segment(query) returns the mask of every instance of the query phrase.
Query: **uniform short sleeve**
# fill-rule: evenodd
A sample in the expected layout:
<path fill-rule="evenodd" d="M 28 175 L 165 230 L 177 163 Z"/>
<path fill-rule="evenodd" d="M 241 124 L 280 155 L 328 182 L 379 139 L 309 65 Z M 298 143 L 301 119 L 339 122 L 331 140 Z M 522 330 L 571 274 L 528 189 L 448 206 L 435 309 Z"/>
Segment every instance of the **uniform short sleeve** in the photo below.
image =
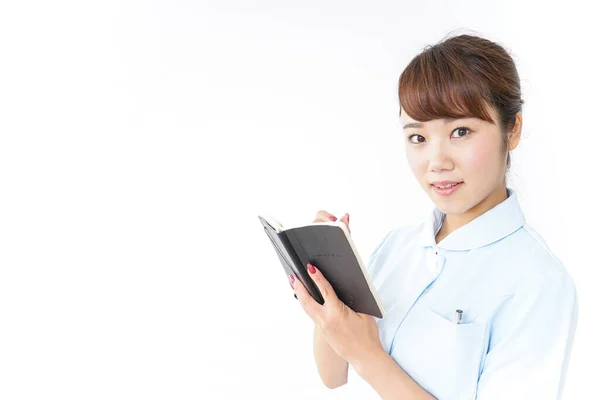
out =
<path fill-rule="evenodd" d="M 490 344 L 484 361 L 477 388 L 477 400 L 560 399 L 567 371 L 578 315 L 578 302 L 576 288 L 570 276 L 561 269 L 562 274 L 555 273 L 546 275 L 527 285 L 512 296 L 498 312 L 492 322 L 490 333 Z"/>

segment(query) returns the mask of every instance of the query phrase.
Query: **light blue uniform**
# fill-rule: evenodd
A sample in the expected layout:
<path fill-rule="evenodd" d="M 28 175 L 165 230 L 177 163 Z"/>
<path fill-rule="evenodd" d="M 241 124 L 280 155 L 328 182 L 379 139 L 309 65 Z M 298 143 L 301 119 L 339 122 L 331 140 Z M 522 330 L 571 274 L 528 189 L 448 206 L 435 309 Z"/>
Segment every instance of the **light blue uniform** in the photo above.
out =
<path fill-rule="evenodd" d="M 452 233 L 436 244 L 435 239 L 445 215 L 435 208 L 426 222 L 417 226 L 397 228 L 389 232 L 369 258 L 368 268 L 387 313 L 383 319 L 377 319 L 382 345 L 399 365 L 418 383 L 438 399 L 514 400 L 519 399 L 558 399 L 561 395 L 575 331 L 578 309 L 577 295 L 573 280 L 539 235 L 526 222 L 513 189 L 508 189 L 509 197 L 500 204 Z M 361 379 L 350 366 L 349 387 Z M 463 310 L 462 321 L 457 325 L 453 319 L 457 309 Z"/>

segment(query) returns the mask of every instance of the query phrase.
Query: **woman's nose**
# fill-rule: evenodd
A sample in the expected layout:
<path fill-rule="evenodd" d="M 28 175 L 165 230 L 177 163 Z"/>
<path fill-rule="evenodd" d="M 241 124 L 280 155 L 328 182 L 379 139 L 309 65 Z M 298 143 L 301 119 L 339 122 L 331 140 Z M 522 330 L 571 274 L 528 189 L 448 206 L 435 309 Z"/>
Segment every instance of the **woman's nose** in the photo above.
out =
<path fill-rule="evenodd" d="M 451 169 L 453 164 L 450 153 L 444 144 L 437 142 L 430 145 L 428 154 L 429 166 L 429 170 L 434 171 L 444 170 L 447 169 Z"/>

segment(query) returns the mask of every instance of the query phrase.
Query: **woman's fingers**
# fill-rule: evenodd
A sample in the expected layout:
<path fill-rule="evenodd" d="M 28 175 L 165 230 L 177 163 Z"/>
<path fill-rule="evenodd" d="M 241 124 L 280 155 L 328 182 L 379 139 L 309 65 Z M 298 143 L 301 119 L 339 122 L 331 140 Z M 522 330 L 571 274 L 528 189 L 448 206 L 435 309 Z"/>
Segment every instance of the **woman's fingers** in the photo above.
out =
<path fill-rule="evenodd" d="M 316 267 L 308 262 L 307 269 L 311 278 L 318 288 L 324 300 L 323 306 L 313 299 L 311 295 L 305 287 L 302 282 L 290 275 L 290 282 L 299 302 L 309 317 L 317 323 L 322 324 L 327 314 L 324 307 L 328 307 L 332 310 L 337 310 L 341 304 L 343 308 L 343 304 L 339 299 L 330 283 Z"/>
<path fill-rule="evenodd" d="M 320 210 L 316 213 L 315 220 L 312 222 L 324 222 L 335 221 L 338 219 L 334 215 L 324 210 Z"/>
<path fill-rule="evenodd" d="M 314 320 L 319 313 L 319 308 L 321 305 L 313 299 L 311 295 L 300 280 L 296 279 L 290 274 L 290 282 L 297 298 L 306 313 Z"/>
<path fill-rule="evenodd" d="M 340 217 L 340 222 L 343 222 L 346 226 L 348 230 L 349 233 L 351 233 L 351 231 L 349 227 L 349 215 L 347 212 L 341 219 Z"/>
<path fill-rule="evenodd" d="M 337 296 L 333 288 L 329 282 L 319 270 L 313 265 L 310 262 L 307 266 L 307 269 L 311 278 L 315 283 L 319 290 L 324 300 L 325 304 L 334 301 L 338 300 Z"/>
<path fill-rule="evenodd" d="M 322 222 L 337 221 L 337 217 L 336 217 L 332 214 L 324 210 L 319 210 L 316 214 L 315 220 L 312 222 Z M 347 212 L 341 219 L 340 217 L 340 222 L 343 222 L 346 226 L 348 232 L 352 232 L 351 231 L 349 227 L 349 215 Z"/>

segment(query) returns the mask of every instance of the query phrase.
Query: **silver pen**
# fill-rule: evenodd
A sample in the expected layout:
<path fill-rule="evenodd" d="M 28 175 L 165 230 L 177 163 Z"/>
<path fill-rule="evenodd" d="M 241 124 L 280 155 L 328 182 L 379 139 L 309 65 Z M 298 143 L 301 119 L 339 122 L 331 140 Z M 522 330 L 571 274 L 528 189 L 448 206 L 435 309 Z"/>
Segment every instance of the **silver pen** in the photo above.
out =
<path fill-rule="evenodd" d="M 454 322 L 455 324 L 459 324 L 462 320 L 463 311 L 461 309 L 457 309 L 455 312 L 454 317 Z"/>

